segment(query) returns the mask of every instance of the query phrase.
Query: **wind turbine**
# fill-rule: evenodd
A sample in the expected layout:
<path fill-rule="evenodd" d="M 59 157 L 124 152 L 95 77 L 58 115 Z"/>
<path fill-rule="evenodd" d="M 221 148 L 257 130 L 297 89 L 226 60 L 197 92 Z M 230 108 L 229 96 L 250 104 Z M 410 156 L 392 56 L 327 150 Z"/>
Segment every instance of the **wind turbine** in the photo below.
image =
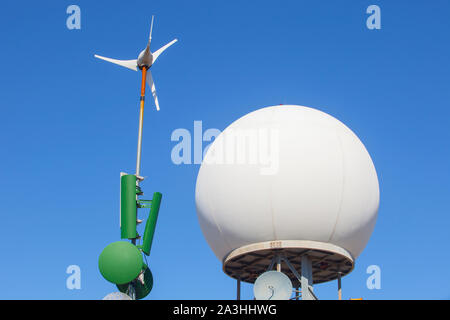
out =
<path fill-rule="evenodd" d="M 159 112 L 159 104 L 153 79 L 151 73 L 150 68 L 156 61 L 159 56 L 169 47 L 175 43 L 177 39 L 173 40 L 154 52 L 149 51 L 152 38 L 152 34 L 154 15 L 152 17 L 150 32 L 148 43 L 145 49 L 140 52 L 137 59 L 131 60 L 119 60 L 96 55 L 94 55 L 95 57 L 118 65 L 136 71 L 140 69 L 142 72 L 141 93 L 140 100 L 139 134 L 138 143 L 138 149 L 137 162 L 136 175 L 139 176 L 140 170 L 140 161 L 142 137 L 143 115 L 144 111 L 145 91 L 146 82 L 149 86 L 153 96 L 156 108 Z"/>
<path fill-rule="evenodd" d="M 157 220 L 162 194 L 155 191 L 152 200 L 143 200 L 138 197 L 143 194 L 139 184 L 144 178 L 140 176 L 140 170 L 145 92 L 147 82 L 151 90 L 158 111 L 159 105 L 153 80 L 149 69 L 155 62 L 161 53 L 177 41 L 175 39 L 154 52 L 150 52 L 154 16 L 152 16 L 149 39 L 146 48 L 140 52 L 136 60 L 119 60 L 95 55 L 95 57 L 130 69 L 136 71 L 140 69 L 142 73 L 139 125 L 136 168 L 136 175 L 121 172 L 120 211 L 120 219 L 121 239 L 131 239 L 131 243 L 120 241 L 112 243 L 103 250 L 99 258 L 99 269 L 105 279 L 116 284 L 120 291 L 129 294 L 131 299 L 141 299 L 148 295 L 153 285 L 153 280 L 150 269 L 142 260 L 141 252 L 148 256 L 149 255 Z M 141 245 L 136 246 L 136 240 L 141 238 L 137 232 L 136 225 L 142 222 L 138 217 L 137 209 L 150 207 L 150 213 L 146 223 Z M 121 299 L 129 297 L 121 295 Z M 113 297 L 118 297 L 114 293 Z"/>

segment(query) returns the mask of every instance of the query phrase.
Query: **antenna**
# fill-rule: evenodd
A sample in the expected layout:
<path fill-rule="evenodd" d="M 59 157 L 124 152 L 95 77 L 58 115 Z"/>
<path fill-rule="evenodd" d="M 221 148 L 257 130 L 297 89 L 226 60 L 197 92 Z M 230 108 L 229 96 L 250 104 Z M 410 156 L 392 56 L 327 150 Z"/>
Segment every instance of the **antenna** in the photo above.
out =
<path fill-rule="evenodd" d="M 281 272 L 277 271 L 269 271 L 260 275 L 256 280 L 254 284 L 254 295 L 257 300 L 289 300 L 292 295 L 293 286 L 288 276 Z"/>
<path fill-rule="evenodd" d="M 112 293 L 104 298 L 108 300 L 130 300 L 141 299 L 149 294 L 153 286 L 153 277 L 147 265 L 143 263 L 142 253 L 149 256 L 154 234 L 162 195 L 158 192 L 154 192 L 152 200 L 144 200 L 139 198 L 143 193 L 139 183 L 145 179 L 140 174 L 142 146 L 143 124 L 145 93 L 146 84 L 149 85 L 157 110 L 159 110 L 159 103 L 157 98 L 155 85 L 149 69 L 161 53 L 178 40 L 176 38 L 156 51 L 153 58 L 150 48 L 154 19 L 152 14 L 150 30 L 147 47 L 141 51 L 137 58 L 132 60 L 123 60 L 113 59 L 97 55 L 95 57 L 135 71 L 142 70 L 138 138 L 136 164 L 136 174 L 120 173 L 120 221 L 121 239 L 129 239 L 131 243 L 124 241 L 117 241 L 104 248 L 99 258 L 99 271 L 105 279 L 115 284 L 122 293 Z M 136 245 L 136 241 L 141 238 L 136 229 L 137 225 L 143 221 L 138 218 L 138 208 L 150 208 L 150 214 L 146 222 L 142 245 Z"/>

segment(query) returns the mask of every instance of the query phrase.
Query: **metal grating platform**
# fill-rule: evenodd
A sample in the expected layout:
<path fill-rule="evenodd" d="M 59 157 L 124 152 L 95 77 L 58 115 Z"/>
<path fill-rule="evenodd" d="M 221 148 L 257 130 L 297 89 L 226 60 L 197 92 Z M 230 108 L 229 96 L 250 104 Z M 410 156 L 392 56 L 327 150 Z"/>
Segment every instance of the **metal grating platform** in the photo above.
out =
<path fill-rule="evenodd" d="M 236 249 L 229 254 L 224 260 L 223 265 L 223 270 L 226 274 L 235 279 L 239 279 L 244 282 L 253 283 L 259 275 L 267 271 L 274 257 L 280 255 L 285 257 L 300 274 L 301 272 L 301 257 L 306 254 L 312 262 L 313 283 L 316 284 L 334 280 L 338 278 L 338 273 L 344 276 L 352 271 L 354 267 L 354 260 L 350 253 L 344 249 L 331 244 L 313 241 L 289 240 L 283 240 L 281 241 L 272 241 L 253 244 Z M 300 287 L 299 281 L 286 264 L 282 262 L 281 267 L 281 271 L 289 277 L 295 287 Z"/>

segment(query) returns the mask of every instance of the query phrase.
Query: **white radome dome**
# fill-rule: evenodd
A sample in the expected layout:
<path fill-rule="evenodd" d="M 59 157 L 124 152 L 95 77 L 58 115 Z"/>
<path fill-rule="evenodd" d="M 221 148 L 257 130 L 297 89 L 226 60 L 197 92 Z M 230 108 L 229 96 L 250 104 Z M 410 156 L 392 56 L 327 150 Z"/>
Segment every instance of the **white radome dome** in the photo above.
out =
<path fill-rule="evenodd" d="M 207 151 L 197 177 L 195 200 L 199 222 L 205 238 L 217 257 L 222 261 L 234 250 L 250 244 L 279 240 L 307 240 L 333 244 L 346 250 L 356 259 L 367 244 L 375 225 L 379 203 L 379 186 L 376 172 L 369 154 L 362 143 L 354 133 L 340 121 L 325 113 L 312 108 L 290 105 L 265 107 L 248 114 L 234 122 L 217 137 Z"/>

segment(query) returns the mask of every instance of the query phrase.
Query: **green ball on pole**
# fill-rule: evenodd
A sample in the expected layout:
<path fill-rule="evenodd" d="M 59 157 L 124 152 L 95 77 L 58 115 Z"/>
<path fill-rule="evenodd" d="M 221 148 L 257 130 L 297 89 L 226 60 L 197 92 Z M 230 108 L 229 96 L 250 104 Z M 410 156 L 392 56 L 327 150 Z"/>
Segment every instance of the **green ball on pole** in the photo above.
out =
<path fill-rule="evenodd" d="M 105 247 L 99 257 L 99 270 L 103 277 L 108 281 L 119 285 L 128 283 L 135 279 L 140 273 L 144 266 L 142 254 L 136 246 L 126 241 L 118 241 L 112 243 Z"/>

